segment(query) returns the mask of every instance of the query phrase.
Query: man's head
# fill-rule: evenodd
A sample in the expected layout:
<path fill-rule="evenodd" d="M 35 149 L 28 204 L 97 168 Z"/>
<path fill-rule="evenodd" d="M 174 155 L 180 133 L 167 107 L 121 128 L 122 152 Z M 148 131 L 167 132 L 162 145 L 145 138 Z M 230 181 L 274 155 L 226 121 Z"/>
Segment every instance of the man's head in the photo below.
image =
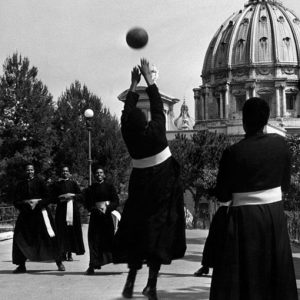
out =
<path fill-rule="evenodd" d="M 253 97 L 246 101 L 243 107 L 243 126 L 246 133 L 247 134 L 252 134 L 257 132 L 263 129 L 263 128 L 267 123 L 269 118 L 270 112 L 270 108 L 267 102 L 261 98 Z"/>
<path fill-rule="evenodd" d="M 147 125 L 147 120 L 145 115 L 142 111 L 142 110 L 136 107 L 137 108 L 132 109 L 128 116 L 128 123 L 132 130 L 137 131 L 144 131 Z"/>
<path fill-rule="evenodd" d="M 61 175 L 63 179 L 68 179 L 70 176 L 70 172 L 68 167 L 67 166 L 63 166 L 61 169 Z"/>
<path fill-rule="evenodd" d="M 32 164 L 28 163 L 30 164 L 26 164 L 25 169 L 25 171 L 27 179 L 32 179 L 34 176 L 35 170 L 33 164 Z"/>
<path fill-rule="evenodd" d="M 105 178 L 105 175 L 104 168 L 100 166 L 98 166 L 94 168 L 94 172 L 93 172 L 95 180 L 98 182 L 102 182 Z"/>

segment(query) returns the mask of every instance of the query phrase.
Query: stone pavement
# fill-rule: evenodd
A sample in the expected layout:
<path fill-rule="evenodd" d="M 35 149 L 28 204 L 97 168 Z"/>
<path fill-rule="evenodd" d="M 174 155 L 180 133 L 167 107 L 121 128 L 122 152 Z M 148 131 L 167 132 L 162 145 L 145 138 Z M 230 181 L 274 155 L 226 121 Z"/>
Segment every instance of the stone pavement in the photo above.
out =
<path fill-rule="evenodd" d="M 4 240 L 0 242 L 0 300 L 33 300 L 37 299 L 48 300 L 92 300 L 96 299 L 103 300 L 122 300 L 121 294 L 127 275 L 127 270 L 126 265 L 114 265 L 112 264 L 105 266 L 93 276 L 86 276 L 83 274 L 88 266 L 88 247 L 86 239 L 87 233 L 87 224 L 83 228 L 87 253 L 83 256 L 75 256 L 74 262 L 65 262 L 66 272 L 58 272 L 55 263 L 51 262 L 36 263 L 32 262 L 27 262 L 27 268 L 28 272 L 25 274 L 12 274 L 12 270 L 16 267 L 11 263 L 11 257 L 12 239 Z M 187 230 L 187 240 L 188 248 L 184 258 L 173 262 L 170 266 L 162 266 L 158 282 L 158 295 L 160 300 L 172 300 L 176 299 L 189 300 L 195 299 L 208 300 L 211 278 L 210 276 L 198 278 L 191 276 L 200 266 L 201 256 L 205 239 L 207 234 L 207 230 Z M 147 269 L 145 266 L 138 274 L 136 282 L 134 295 L 133 299 L 147 299 L 140 293 L 147 282 Z M 296 270 L 297 282 L 298 288 L 300 288 L 300 248 L 293 248 L 293 253 Z"/>

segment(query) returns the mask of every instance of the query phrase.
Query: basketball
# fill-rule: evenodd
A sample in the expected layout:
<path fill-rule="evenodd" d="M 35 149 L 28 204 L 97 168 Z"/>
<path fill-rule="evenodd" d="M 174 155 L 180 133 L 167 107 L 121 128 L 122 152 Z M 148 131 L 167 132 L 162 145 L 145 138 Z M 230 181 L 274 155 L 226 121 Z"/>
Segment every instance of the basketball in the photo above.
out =
<path fill-rule="evenodd" d="M 148 40 L 148 35 L 145 29 L 138 27 L 134 27 L 127 32 L 126 37 L 126 41 L 129 47 L 130 47 L 134 49 L 138 49 L 142 48 L 147 44 Z"/>

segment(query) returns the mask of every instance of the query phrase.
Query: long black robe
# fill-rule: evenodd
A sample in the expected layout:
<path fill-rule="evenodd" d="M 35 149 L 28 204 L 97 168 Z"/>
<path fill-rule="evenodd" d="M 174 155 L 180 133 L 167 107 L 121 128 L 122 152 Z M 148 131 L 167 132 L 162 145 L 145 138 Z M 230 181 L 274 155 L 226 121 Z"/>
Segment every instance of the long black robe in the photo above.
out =
<path fill-rule="evenodd" d="M 84 194 L 86 207 L 90 212 L 90 218 L 88 230 L 88 240 L 90 256 L 90 266 L 94 268 L 100 268 L 101 266 L 112 262 L 112 252 L 114 233 L 114 225 L 111 212 L 116 209 L 119 204 L 119 199 L 116 190 L 112 184 L 105 182 L 99 183 L 95 182 L 89 187 L 87 189 Z M 97 202 L 102 202 L 105 201 L 110 201 L 105 214 L 97 208 Z"/>
<path fill-rule="evenodd" d="M 80 189 L 78 185 L 75 181 L 68 179 L 70 180 L 61 180 L 55 183 L 52 189 L 52 195 L 56 204 L 57 204 L 55 216 L 55 221 L 57 233 L 57 239 L 60 256 L 63 257 L 65 253 L 69 252 L 73 252 L 77 255 L 83 255 L 85 251 L 82 234 L 82 231 L 80 215 L 78 203 L 81 199 L 81 193 Z M 71 226 L 67 225 L 66 219 L 67 203 L 60 201 L 59 196 L 67 193 L 71 193 L 75 194 L 73 202 L 73 225 Z"/>
<path fill-rule="evenodd" d="M 215 266 L 221 248 L 222 249 L 225 238 L 226 230 L 227 215 L 228 207 L 226 206 L 220 206 L 213 217 L 209 230 L 209 231 L 204 247 L 202 257 L 202 265 L 211 268 Z"/>
<path fill-rule="evenodd" d="M 12 253 L 13 263 L 18 265 L 24 263 L 28 259 L 32 261 L 42 261 L 57 259 L 57 248 L 56 237 L 50 237 L 46 228 L 42 213 L 42 209 L 46 209 L 53 230 L 55 230 L 54 221 L 50 211 L 47 206 L 50 202 L 50 201 L 46 185 L 40 178 L 34 178 L 31 180 L 25 180 L 19 183 L 16 188 L 15 193 L 14 205 L 20 212 L 17 219 L 14 232 L 13 243 L 13 249 Z M 33 211 L 29 205 L 29 204 L 24 203 L 24 200 L 35 199 L 39 199 L 43 199 L 37 205 Z"/>
<path fill-rule="evenodd" d="M 210 300 L 298 300 L 294 269 L 286 221 L 284 214 L 282 200 L 271 204 L 251 205 L 246 205 L 230 207 L 227 218 L 225 243 L 219 253 L 218 260 L 214 268 L 211 287 Z M 288 188 L 290 177 L 290 157 L 288 148 L 284 139 L 278 135 L 260 133 L 248 137 L 224 151 L 220 164 L 217 182 L 218 200 L 224 202 L 231 200 L 232 193 L 242 193 L 266 190 L 279 187 L 284 191 Z"/>
<path fill-rule="evenodd" d="M 143 262 L 153 262 L 161 264 L 170 264 L 172 260 L 183 257 L 186 249 L 183 193 L 180 181 L 180 171 L 179 166 L 174 157 L 170 157 L 163 162 L 152 167 L 144 168 L 133 168 L 129 181 L 128 198 L 125 204 L 118 230 L 115 239 L 115 262 L 126 262 L 137 265 Z M 151 85 L 146 90 L 150 99 L 151 120 L 144 131 L 136 131 L 129 118 L 131 112 L 136 106 L 138 99 L 138 94 L 128 91 L 121 120 L 123 138 L 130 154 L 133 159 L 140 159 L 158 154 L 168 146 L 166 137 L 165 118 L 162 101 L 156 85 Z"/>

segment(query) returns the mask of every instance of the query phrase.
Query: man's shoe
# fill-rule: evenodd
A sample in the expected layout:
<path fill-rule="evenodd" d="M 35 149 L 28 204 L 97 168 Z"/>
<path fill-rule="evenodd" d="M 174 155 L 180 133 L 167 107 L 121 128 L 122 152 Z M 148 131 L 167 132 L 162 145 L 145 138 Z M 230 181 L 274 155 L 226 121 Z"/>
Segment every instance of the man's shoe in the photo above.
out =
<path fill-rule="evenodd" d="M 149 300 L 158 300 L 157 295 L 157 293 L 156 288 L 152 288 L 149 286 L 147 286 L 143 289 L 142 294 L 147 297 L 148 297 Z"/>
<path fill-rule="evenodd" d="M 196 277 L 201 277 L 201 276 L 209 274 L 209 268 L 204 266 L 203 266 L 198 270 L 194 273 L 195 278 Z"/>
<path fill-rule="evenodd" d="M 57 263 L 58 271 L 65 271 L 65 267 L 62 262 L 59 262 Z"/>
<path fill-rule="evenodd" d="M 85 275 L 94 275 L 95 273 L 94 268 L 92 267 L 88 267 L 88 268 L 85 273 Z"/>
<path fill-rule="evenodd" d="M 25 272 L 27 271 L 25 265 L 20 265 L 12 272 L 15 274 L 27 273 Z"/>
<path fill-rule="evenodd" d="M 66 260 L 69 261 L 73 261 L 72 254 L 71 253 L 69 254 L 68 255 Z"/>

